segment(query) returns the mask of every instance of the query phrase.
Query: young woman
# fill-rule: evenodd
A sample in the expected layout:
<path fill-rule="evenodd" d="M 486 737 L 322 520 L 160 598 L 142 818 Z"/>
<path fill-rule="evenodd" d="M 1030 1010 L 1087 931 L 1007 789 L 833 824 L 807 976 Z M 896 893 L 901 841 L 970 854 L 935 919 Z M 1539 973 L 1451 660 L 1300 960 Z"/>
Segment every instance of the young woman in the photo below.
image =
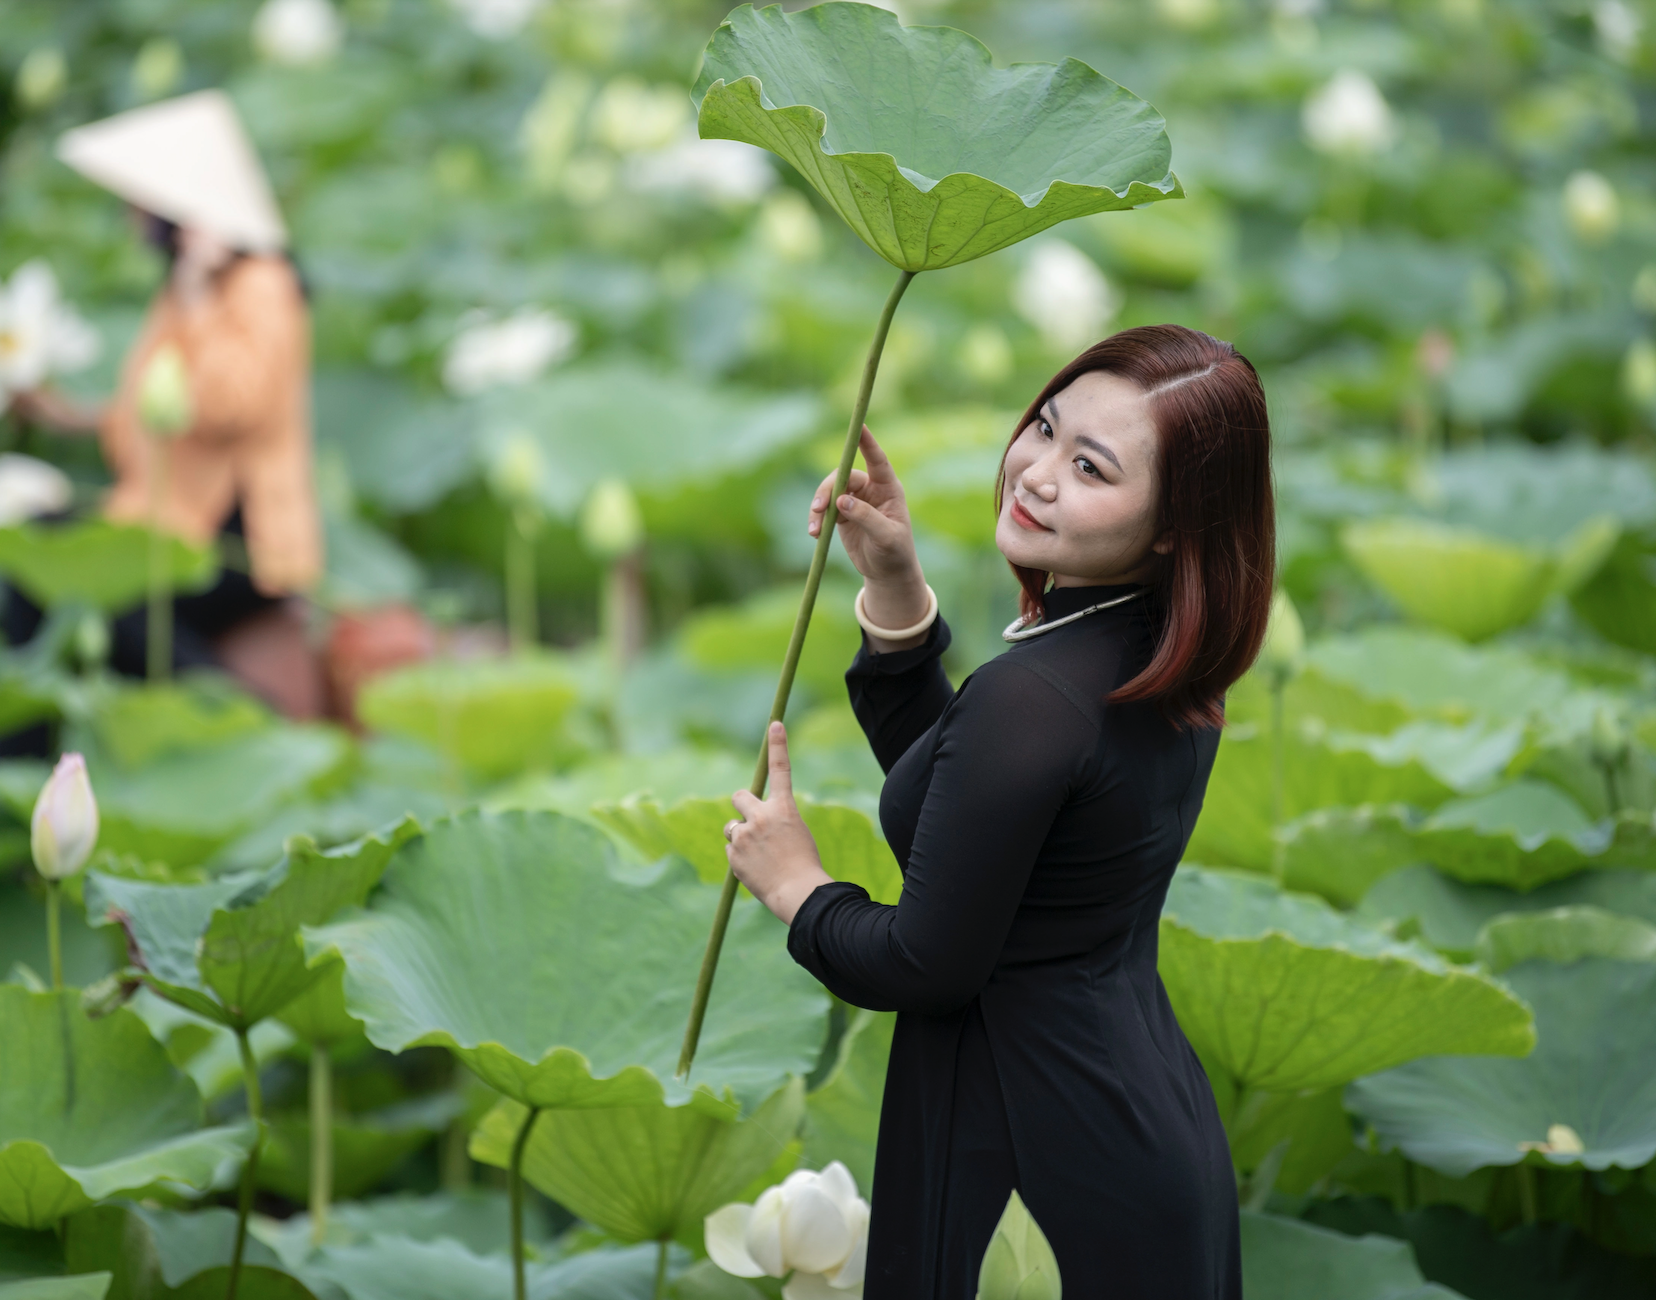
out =
<path fill-rule="evenodd" d="M 1266 403 L 1254 368 L 1227 343 L 1171 325 L 1125 330 L 1088 350 L 1058 373 L 1029 409 L 1002 459 L 996 541 L 1023 585 L 1023 616 L 1005 635 L 1015 644 L 952 690 L 939 663 L 950 637 L 918 563 L 901 486 L 873 437 L 863 434 L 865 464 L 837 503 L 841 541 L 866 581 L 857 605 L 866 640 L 847 675 L 853 707 L 886 774 L 880 820 L 905 877 L 897 906 L 874 905 L 860 887 L 830 880 L 791 798 L 785 734 L 772 726 L 770 798 L 738 792 L 728 854 L 735 873 L 790 928 L 789 951 L 833 992 L 856 1006 L 899 1012 L 881 1114 L 865 1300 L 972 1300 L 983 1252 L 1011 1191 L 1017 1189 L 1054 1247 L 1066 1296 L 1079 1300 L 1241 1300 L 1237 1205 L 1227 1142 L 1204 1071 L 1177 1025 L 1156 970 L 1158 919 L 1170 879 L 1197 818 L 1218 742 L 1224 692 L 1254 660 L 1265 631 L 1273 576 L 1274 516 Z M 809 529 L 819 531 L 831 479 L 814 500 Z"/>

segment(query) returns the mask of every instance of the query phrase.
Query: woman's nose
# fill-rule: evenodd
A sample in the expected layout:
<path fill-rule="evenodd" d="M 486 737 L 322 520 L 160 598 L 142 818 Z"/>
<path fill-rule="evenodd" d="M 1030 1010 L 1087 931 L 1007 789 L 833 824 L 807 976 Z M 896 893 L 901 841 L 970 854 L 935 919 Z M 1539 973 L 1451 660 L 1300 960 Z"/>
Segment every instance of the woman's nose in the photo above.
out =
<path fill-rule="evenodd" d="M 1048 502 L 1055 500 L 1057 493 L 1056 483 L 1051 474 L 1045 471 L 1043 461 L 1037 460 L 1028 467 L 1021 476 L 1022 486 L 1029 492 Z"/>

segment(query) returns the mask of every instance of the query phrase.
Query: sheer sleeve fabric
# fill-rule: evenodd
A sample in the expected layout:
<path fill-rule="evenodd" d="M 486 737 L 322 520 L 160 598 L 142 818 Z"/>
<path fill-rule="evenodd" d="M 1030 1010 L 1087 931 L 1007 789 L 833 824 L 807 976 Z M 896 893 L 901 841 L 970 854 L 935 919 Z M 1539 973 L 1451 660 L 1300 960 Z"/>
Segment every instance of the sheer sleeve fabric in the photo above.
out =
<path fill-rule="evenodd" d="M 943 1014 L 962 1007 L 981 991 L 996 964 L 1041 846 L 1056 815 L 1097 749 L 1095 726 L 1043 678 L 1004 658 L 986 664 L 964 684 L 940 726 L 932 776 L 921 811 L 897 906 L 875 904 L 856 886 L 840 883 L 821 886 L 808 897 L 790 926 L 789 949 L 795 958 L 841 999 L 865 1008 Z"/>
<path fill-rule="evenodd" d="M 940 661 L 951 642 L 951 631 L 940 615 L 934 622 L 925 643 L 911 649 L 885 653 L 873 652 L 864 634 L 862 646 L 845 676 L 852 708 L 883 771 L 889 773 L 894 763 L 939 719 L 955 694 Z"/>

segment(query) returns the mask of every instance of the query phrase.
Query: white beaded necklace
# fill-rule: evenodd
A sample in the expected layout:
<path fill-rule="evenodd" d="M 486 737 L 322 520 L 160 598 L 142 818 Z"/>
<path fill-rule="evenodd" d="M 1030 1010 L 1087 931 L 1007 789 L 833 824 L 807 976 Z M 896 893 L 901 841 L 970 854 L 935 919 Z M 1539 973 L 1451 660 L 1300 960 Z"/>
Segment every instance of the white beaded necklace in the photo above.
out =
<path fill-rule="evenodd" d="M 1021 617 L 1009 624 L 1002 634 L 1003 640 L 1012 643 L 1028 640 L 1098 611 L 1120 605 L 1143 594 L 1145 589 L 1141 588 L 1123 596 L 1093 605 L 1048 623 L 1042 623 L 1026 628 L 1022 627 L 1025 620 Z"/>

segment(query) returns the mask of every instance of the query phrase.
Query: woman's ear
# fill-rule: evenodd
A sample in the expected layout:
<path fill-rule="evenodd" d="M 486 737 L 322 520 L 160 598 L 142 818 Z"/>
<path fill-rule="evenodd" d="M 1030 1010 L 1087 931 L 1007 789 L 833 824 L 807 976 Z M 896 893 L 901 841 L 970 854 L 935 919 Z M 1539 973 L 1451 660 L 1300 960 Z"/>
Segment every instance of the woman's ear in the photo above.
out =
<path fill-rule="evenodd" d="M 1168 530 L 1158 536 L 1152 545 L 1153 552 L 1160 555 L 1170 555 L 1174 548 L 1174 536 L 1172 531 Z"/>

